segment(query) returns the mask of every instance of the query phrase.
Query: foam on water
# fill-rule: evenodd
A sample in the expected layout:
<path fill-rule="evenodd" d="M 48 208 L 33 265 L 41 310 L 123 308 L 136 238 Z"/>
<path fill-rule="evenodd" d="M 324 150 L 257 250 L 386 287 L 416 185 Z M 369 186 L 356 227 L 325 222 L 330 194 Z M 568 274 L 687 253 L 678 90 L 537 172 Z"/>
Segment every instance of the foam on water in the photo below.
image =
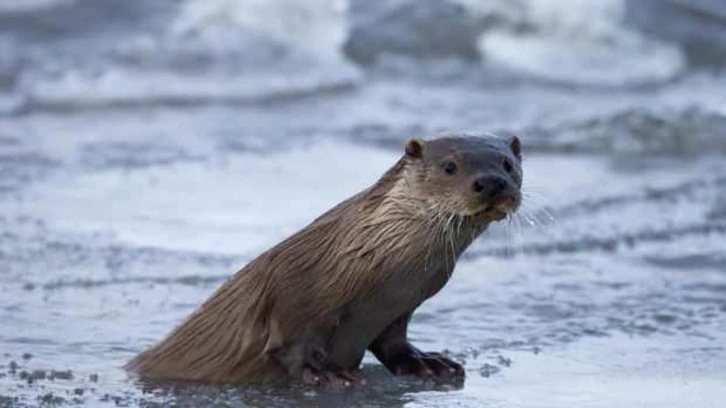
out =
<path fill-rule="evenodd" d="M 326 1 L 301 4 L 294 2 L 271 2 L 187 1 L 178 10 L 171 6 L 163 9 L 172 18 L 154 20 L 153 8 L 143 14 L 148 24 L 137 27 L 130 22 L 124 31 L 114 27 L 100 26 L 93 36 L 84 36 L 80 29 L 55 38 L 52 29 L 40 39 L 25 40 L 21 33 L 9 32 L 10 44 L 23 41 L 25 51 L 21 74 L 24 80 L 20 82 L 17 91 L 24 103 L 23 110 L 44 110 L 93 108 L 123 105 L 233 103 L 261 103 L 350 89 L 361 80 L 360 74 L 337 50 L 344 31 L 344 5 Z M 76 11 L 94 11 L 94 5 L 85 3 L 77 5 L 64 4 L 64 12 L 70 20 Z M 124 11 L 133 14 L 133 9 L 149 5 L 131 3 L 124 6 Z M 16 112 L 17 108 L 4 108 L 0 111 Z M 64 20 L 59 22 L 64 27 L 73 25 Z"/>
<path fill-rule="evenodd" d="M 484 35 L 481 40 L 481 48 L 490 61 L 539 79 L 560 83 L 597 86 L 624 86 L 658 84 L 672 79 L 684 71 L 686 63 L 684 56 L 677 46 L 648 39 L 637 33 L 622 27 L 622 0 L 597 0 L 539 1 L 525 1 L 527 13 L 523 23 L 529 29 L 523 30 L 513 27 L 504 27 Z"/>
<path fill-rule="evenodd" d="M 57 80 L 36 82 L 31 86 L 27 98 L 31 109 L 61 109 L 98 108 L 118 106 L 167 105 L 182 105 L 206 103 L 251 104 L 299 98 L 305 96 L 322 94 L 350 89 L 355 86 L 359 78 L 356 70 L 342 68 L 324 72 L 318 69 L 297 70 L 294 75 L 288 75 L 276 73 L 261 73 L 255 76 L 241 75 L 230 76 L 226 78 L 216 77 L 213 82 L 203 75 L 187 75 L 169 72 L 155 73 L 143 73 L 119 70 L 112 70 L 93 77 L 85 77 L 77 73 L 70 73 Z"/>
<path fill-rule="evenodd" d="M 59 6 L 71 5 L 74 0 L 3 0 L 0 4 L 0 13 L 19 12 L 27 12 L 47 9 Z"/>
<path fill-rule="evenodd" d="M 230 158 L 219 164 L 178 161 L 170 166 L 144 168 L 143 164 L 135 164 L 136 170 L 120 174 L 114 167 L 80 176 L 57 178 L 51 185 L 28 189 L 28 198 L 6 203 L 12 211 L 44 214 L 46 227 L 67 233 L 98 234 L 111 238 L 119 244 L 144 247 L 149 246 L 172 250 L 227 254 L 257 252 L 297 230 L 327 208 L 374 182 L 394 160 L 394 154 L 358 147 L 323 144 L 310 149 L 292 151 L 283 155 L 263 156 L 252 154 Z M 350 157 L 368 157 L 356 167 L 350 167 Z M 208 183 L 210 173 L 214 175 L 215 183 Z M 255 195 L 254 191 L 265 191 L 265 195 Z M 85 206 L 75 206 L 76 202 L 83 202 Z M 279 180 L 285 180 L 285 185 L 279 185 Z M 269 218 L 270 211 L 277 215 Z M 273 184 L 281 188 L 270 189 Z"/>
<path fill-rule="evenodd" d="M 296 48 L 304 49 L 327 59 L 340 59 L 339 48 L 345 36 L 347 27 L 345 16 L 347 5 L 347 0 L 315 0 L 302 2 L 291 0 L 245 0 L 239 1 L 217 0 L 189 0 L 184 3 L 180 14 L 172 28 L 175 35 L 185 35 L 186 33 L 203 31 L 214 25 L 221 24 L 234 24 L 265 35 Z"/>

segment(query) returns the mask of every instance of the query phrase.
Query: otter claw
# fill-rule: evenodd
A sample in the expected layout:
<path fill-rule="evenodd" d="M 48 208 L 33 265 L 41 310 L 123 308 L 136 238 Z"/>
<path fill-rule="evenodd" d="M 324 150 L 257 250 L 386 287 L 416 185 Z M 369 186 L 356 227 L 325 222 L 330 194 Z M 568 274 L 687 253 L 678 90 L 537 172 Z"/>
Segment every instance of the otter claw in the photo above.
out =
<path fill-rule="evenodd" d="M 302 382 L 309 385 L 323 386 L 335 389 L 348 388 L 359 385 L 365 385 L 366 381 L 351 371 L 341 370 L 320 370 L 310 367 L 305 367 L 303 370 Z"/>
<path fill-rule="evenodd" d="M 439 353 L 425 353 L 420 351 L 409 345 L 388 358 L 384 363 L 389 370 L 396 375 L 413 375 L 423 377 L 430 377 L 447 378 L 462 377 L 466 374 L 464 368 L 458 363 L 446 357 Z"/>

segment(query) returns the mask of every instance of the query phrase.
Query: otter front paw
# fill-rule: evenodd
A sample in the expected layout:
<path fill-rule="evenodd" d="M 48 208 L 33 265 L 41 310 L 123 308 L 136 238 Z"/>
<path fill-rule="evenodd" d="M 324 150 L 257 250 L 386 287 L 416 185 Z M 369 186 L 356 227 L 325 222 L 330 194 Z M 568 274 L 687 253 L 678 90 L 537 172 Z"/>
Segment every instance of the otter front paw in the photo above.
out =
<path fill-rule="evenodd" d="M 461 377 L 465 375 L 465 371 L 463 366 L 440 353 L 431 352 L 427 353 L 419 350 L 407 343 L 405 346 L 398 348 L 394 351 L 387 354 L 382 362 L 390 372 L 396 375 L 414 375 L 424 377 L 441 377 L 446 378 Z"/>
<path fill-rule="evenodd" d="M 365 380 L 355 372 L 350 370 L 334 369 L 318 369 L 308 365 L 303 368 L 302 377 L 302 382 L 309 385 L 316 385 L 336 389 L 350 388 L 356 386 L 360 386 L 365 384 Z"/>

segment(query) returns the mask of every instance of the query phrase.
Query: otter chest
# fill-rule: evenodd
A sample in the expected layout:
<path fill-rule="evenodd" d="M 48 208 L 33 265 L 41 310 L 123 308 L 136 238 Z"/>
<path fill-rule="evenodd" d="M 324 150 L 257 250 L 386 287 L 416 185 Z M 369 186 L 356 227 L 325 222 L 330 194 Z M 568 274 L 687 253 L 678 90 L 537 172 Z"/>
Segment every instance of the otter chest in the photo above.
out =
<path fill-rule="evenodd" d="M 329 343 L 329 355 L 331 361 L 342 367 L 354 368 L 358 366 L 367 348 L 372 342 L 388 325 L 401 316 L 410 313 L 424 301 L 440 290 L 448 280 L 453 269 L 452 258 L 448 258 L 448 262 L 443 258 L 427 265 L 420 264 L 415 268 L 404 269 L 402 268 L 392 271 L 390 277 L 383 283 L 368 297 L 351 305 L 344 311 Z"/>

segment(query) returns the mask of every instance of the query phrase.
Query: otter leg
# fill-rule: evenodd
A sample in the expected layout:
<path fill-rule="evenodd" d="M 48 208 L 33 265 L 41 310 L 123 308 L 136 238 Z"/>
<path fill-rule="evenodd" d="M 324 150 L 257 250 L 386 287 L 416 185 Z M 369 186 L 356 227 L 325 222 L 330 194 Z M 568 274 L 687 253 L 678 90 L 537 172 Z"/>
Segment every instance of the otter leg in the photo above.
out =
<path fill-rule="evenodd" d="M 458 363 L 439 353 L 430 353 L 422 352 L 407 341 L 407 326 L 410 319 L 411 312 L 398 318 L 392 323 L 374 340 L 369 349 L 387 369 L 396 375 L 413 375 L 425 377 L 457 377 L 464 376 L 464 368 Z"/>
<path fill-rule="evenodd" d="M 270 332 L 265 350 L 272 359 L 285 369 L 290 377 L 308 384 L 340 389 L 365 384 L 364 380 L 351 370 L 345 370 L 330 362 L 326 348 L 326 339 L 330 337 L 332 329 L 321 327 L 301 329 L 294 338 L 286 342 L 278 320 L 273 318 L 270 324 Z"/>

